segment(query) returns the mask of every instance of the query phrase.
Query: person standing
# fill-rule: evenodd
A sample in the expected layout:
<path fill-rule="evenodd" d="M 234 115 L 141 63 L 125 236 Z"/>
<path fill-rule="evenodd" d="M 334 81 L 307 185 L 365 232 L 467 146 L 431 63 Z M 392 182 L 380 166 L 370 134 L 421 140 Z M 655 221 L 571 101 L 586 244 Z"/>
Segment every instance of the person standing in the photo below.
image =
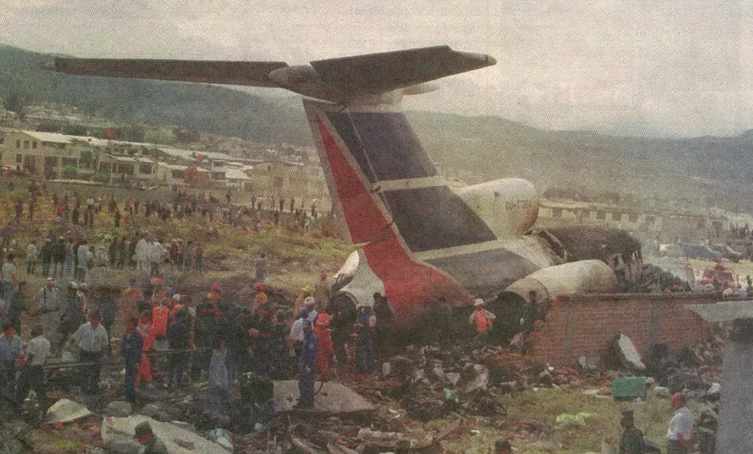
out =
<path fill-rule="evenodd" d="M 50 239 L 46 238 L 41 248 L 40 253 L 40 257 L 42 264 L 42 270 L 45 277 L 49 276 L 50 271 L 50 267 L 53 260 L 53 253 L 54 247 Z"/>
<path fill-rule="evenodd" d="M 21 314 L 27 310 L 26 292 L 27 288 L 26 281 L 21 281 L 18 285 L 18 289 L 14 296 L 14 302 L 8 314 L 9 316 L 9 321 L 13 324 L 17 334 L 21 335 Z"/>
<path fill-rule="evenodd" d="M 65 241 L 63 237 L 59 237 L 57 242 L 53 246 L 52 252 L 53 266 L 52 277 L 54 278 L 58 277 L 61 278 L 63 277 L 65 258 L 66 260 Z"/>
<path fill-rule="evenodd" d="M 469 323 L 474 326 L 476 334 L 476 340 L 483 345 L 485 345 L 487 340 L 488 334 L 492 327 L 493 321 L 496 317 L 494 314 L 484 308 L 484 301 L 480 298 L 474 299 L 474 310 L 469 317 Z"/>
<path fill-rule="evenodd" d="M 84 322 L 86 315 L 85 308 L 79 290 L 79 285 L 75 282 L 70 282 L 67 288 L 64 307 L 61 319 L 61 345 L 67 341 L 68 336 L 77 331 Z"/>
<path fill-rule="evenodd" d="M 69 238 L 65 245 L 65 277 L 71 277 L 74 271 L 75 254 L 76 250 L 72 239 Z"/>
<path fill-rule="evenodd" d="M 692 451 L 692 437 L 693 421 L 692 416 L 689 410 L 686 406 L 686 400 L 684 395 L 678 392 L 673 395 L 671 399 L 670 404 L 675 413 L 669 424 L 667 435 L 667 454 L 686 454 Z"/>
<path fill-rule="evenodd" d="M 91 255 L 86 240 L 82 240 L 79 245 L 77 251 L 78 266 L 77 271 L 76 279 L 81 282 L 85 282 Z"/>
<path fill-rule="evenodd" d="M 317 339 L 317 359 L 316 361 L 317 371 L 320 375 L 320 381 L 329 381 L 330 377 L 330 362 L 334 354 L 334 348 L 329 329 L 330 319 L 328 314 L 325 312 L 317 316 L 316 325 L 313 329 Z"/>
<path fill-rule="evenodd" d="M 60 323 L 60 309 L 59 292 L 54 280 L 48 277 L 46 284 L 38 293 L 35 298 L 35 302 L 40 314 L 40 321 L 47 334 L 47 339 L 54 345 L 58 345 L 58 331 Z"/>
<path fill-rule="evenodd" d="M 101 365 L 100 363 L 104 353 L 109 343 L 108 335 L 104 327 L 100 324 L 100 320 L 99 316 L 96 312 L 92 312 L 89 317 L 89 322 L 81 325 L 79 329 L 72 335 L 80 350 L 80 360 L 83 362 L 88 362 L 92 363 L 84 375 L 83 380 L 83 387 L 84 391 L 95 395 L 98 391 Z"/>
<path fill-rule="evenodd" d="M 357 369 L 359 374 L 370 374 L 374 373 L 376 368 L 373 338 L 373 330 L 377 323 L 377 319 L 373 312 L 371 307 L 363 304 L 359 306 L 360 311 L 355 326 L 357 337 Z"/>
<path fill-rule="evenodd" d="M 0 394 L 5 397 L 12 400 L 14 395 L 16 368 L 16 363 L 23 359 L 23 349 L 20 337 L 16 334 L 12 323 L 6 321 L 2 326 L 3 333 L 0 337 Z M 0 404 L 2 403 L 2 399 L 0 399 Z"/>
<path fill-rule="evenodd" d="M 182 385 L 184 372 L 188 367 L 190 359 L 190 352 L 184 351 L 190 349 L 190 332 L 188 320 L 188 310 L 180 309 L 175 314 L 172 322 L 168 328 L 167 336 L 171 350 L 183 350 L 179 352 L 173 352 L 170 357 L 167 383 L 169 388 L 175 383 L 179 389 Z"/>
<path fill-rule="evenodd" d="M 35 325 L 31 332 L 32 338 L 28 345 L 17 387 L 15 396 L 16 404 L 20 407 L 28 395 L 30 390 L 34 390 L 37 399 L 42 409 L 46 409 L 48 405 L 45 384 L 43 367 L 51 351 L 51 343 L 45 337 L 42 325 Z"/>
<path fill-rule="evenodd" d="M 323 270 L 320 274 L 320 279 L 317 283 L 314 288 L 313 296 L 316 302 L 316 307 L 319 312 L 323 311 L 326 307 L 328 302 L 331 297 L 331 287 L 327 280 L 328 275 Z"/>
<path fill-rule="evenodd" d="M 3 311 L 7 316 L 12 309 L 13 303 L 13 298 L 14 290 L 17 284 L 15 258 L 13 254 L 8 254 L 6 260 L 1 269 L 3 291 L 2 296 L 4 302 Z"/>
<path fill-rule="evenodd" d="M 27 275 L 32 275 L 35 273 L 38 257 L 39 252 L 35 240 L 32 240 L 27 248 L 26 255 L 26 269 Z"/>
<path fill-rule="evenodd" d="M 135 385 L 140 363 L 142 360 L 143 339 L 140 333 L 136 330 L 138 322 L 138 318 L 132 317 L 126 321 L 125 328 L 125 333 L 121 342 L 120 350 L 120 354 L 125 363 L 125 376 L 124 380 L 125 394 L 125 400 L 135 405 L 136 399 Z"/>
<path fill-rule="evenodd" d="M 317 338 L 312 329 L 312 324 L 307 318 L 302 321 L 303 332 L 304 334 L 303 346 L 301 354 L 299 376 L 299 388 L 300 396 L 295 408 L 300 409 L 311 409 L 314 407 L 315 389 L 315 372 L 317 353 Z"/>
<path fill-rule="evenodd" d="M 634 426 L 634 414 L 632 410 L 623 410 L 620 422 L 621 427 L 624 429 L 622 436 L 619 443 L 619 454 L 643 454 L 644 450 L 643 433 Z"/>
<path fill-rule="evenodd" d="M 267 265 L 266 254 L 262 253 L 256 263 L 255 269 L 256 279 L 256 283 L 264 283 L 267 275 Z"/>

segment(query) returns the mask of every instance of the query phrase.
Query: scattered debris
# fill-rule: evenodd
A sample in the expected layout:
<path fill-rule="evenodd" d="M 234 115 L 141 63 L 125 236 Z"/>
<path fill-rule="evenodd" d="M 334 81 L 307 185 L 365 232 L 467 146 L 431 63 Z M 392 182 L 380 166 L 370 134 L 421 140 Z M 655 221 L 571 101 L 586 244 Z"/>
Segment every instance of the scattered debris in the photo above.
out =
<path fill-rule="evenodd" d="M 67 423 L 82 419 L 92 415 L 92 412 L 84 405 L 77 402 L 66 399 L 61 399 L 53 404 L 47 411 L 47 421 L 54 423 Z"/>

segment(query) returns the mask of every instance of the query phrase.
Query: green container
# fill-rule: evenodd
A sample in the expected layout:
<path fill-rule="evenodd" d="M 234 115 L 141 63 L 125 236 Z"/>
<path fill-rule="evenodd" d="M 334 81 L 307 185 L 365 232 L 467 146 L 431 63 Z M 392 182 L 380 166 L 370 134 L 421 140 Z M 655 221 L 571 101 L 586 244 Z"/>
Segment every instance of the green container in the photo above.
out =
<path fill-rule="evenodd" d="M 614 399 L 623 399 L 646 398 L 646 383 L 645 385 L 646 378 L 640 376 L 638 377 L 626 377 L 614 378 L 612 382 L 612 391 Z"/>

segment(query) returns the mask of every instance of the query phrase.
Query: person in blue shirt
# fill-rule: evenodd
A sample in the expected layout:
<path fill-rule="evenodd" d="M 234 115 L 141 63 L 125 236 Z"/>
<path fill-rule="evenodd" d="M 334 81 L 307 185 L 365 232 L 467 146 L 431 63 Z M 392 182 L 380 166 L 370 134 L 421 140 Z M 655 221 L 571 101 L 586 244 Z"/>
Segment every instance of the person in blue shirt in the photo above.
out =
<path fill-rule="evenodd" d="M 299 376 L 299 385 L 300 397 L 298 402 L 295 407 L 299 409 L 311 409 L 314 407 L 315 387 L 315 369 L 317 354 L 317 340 L 316 336 L 313 332 L 311 320 L 303 319 L 302 323 L 304 334 L 304 339 L 301 354 Z"/>

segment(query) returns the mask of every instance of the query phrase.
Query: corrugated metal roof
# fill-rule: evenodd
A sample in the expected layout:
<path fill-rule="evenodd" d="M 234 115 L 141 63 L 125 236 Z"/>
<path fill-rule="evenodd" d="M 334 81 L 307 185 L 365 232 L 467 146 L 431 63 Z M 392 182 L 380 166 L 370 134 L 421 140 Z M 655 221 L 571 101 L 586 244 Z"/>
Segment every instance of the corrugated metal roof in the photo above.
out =
<path fill-rule="evenodd" d="M 70 143 L 71 141 L 70 136 L 58 133 L 42 132 L 23 130 L 21 132 L 39 140 L 43 142 L 64 143 Z"/>
<path fill-rule="evenodd" d="M 717 322 L 728 321 L 738 319 L 753 319 L 753 301 L 725 301 L 712 304 L 703 304 L 685 305 L 685 308 L 695 313 L 705 320 L 712 322 Z"/>

